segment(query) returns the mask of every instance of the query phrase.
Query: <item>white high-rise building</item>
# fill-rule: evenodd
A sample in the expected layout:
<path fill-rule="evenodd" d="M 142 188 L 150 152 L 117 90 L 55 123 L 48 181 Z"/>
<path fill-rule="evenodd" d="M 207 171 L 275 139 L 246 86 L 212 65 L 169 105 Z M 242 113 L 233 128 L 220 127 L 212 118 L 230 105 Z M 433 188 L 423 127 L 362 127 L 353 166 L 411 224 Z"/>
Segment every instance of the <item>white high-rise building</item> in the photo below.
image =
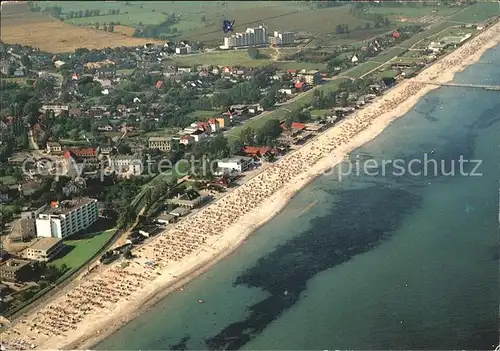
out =
<path fill-rule="evenodd" d="M 292 32 L 282 32 L 274 31 L 274 33 L 272 37 L 270 37 L 270 43 L 273 45 L 284 45 L 293 43 L 295 38 L 294 37 L 294 33 Z"/>
<path fill-rule="evenodd" d="M 228 37 L 224 37 L 224 44 L 221 48 L 228 49 L 235 47 L 254 46 L 262 45 L 267 43 L 267 31 L 265 26 L 261 25 L 261 26 L 254 28 L 247 28 L 244 33 L 236 33 Z"/>
<path fill-rule="evenodd" d="M 85 198 L 74 200 L 68 200 L 60 202 L 52 202 L 49 206 L 45 206 L 38 214 L 36 218 L 36 231 L 38 237 L 46 237 L 65 238 L 87 228 L 97 221 L 98 217 L 98 208 L 97 199 Z"/>

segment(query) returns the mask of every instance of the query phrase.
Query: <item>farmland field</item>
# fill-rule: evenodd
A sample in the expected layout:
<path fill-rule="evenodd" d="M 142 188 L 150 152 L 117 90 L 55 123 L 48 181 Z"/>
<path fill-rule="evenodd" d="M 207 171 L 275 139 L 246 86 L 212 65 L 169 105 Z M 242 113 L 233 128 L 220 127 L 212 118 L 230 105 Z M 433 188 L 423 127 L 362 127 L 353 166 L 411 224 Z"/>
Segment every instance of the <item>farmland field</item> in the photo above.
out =
<path fill-rule="evenodd" d="M 88 28 L 69 25 L 57 20 L 52 19 L 48 16 L 42 13 L 31 12 L 26 3 L 13 3 L 2 6 L 1 30 L 1 40 L 6 43 L 14 43 L 39 47 L 41 50 L 54 53 L 65 52 L 72 52 L 77 48 L 84 47 L 92 49 L 121 46 L 137 46 L 152 41 L 139 38 L 132 38 L 124 35 L 96 30 Z"/>
<path fill-rule="evenodd" d="M 438 6 L 434 5 L 430 6 L 424 6 L 419 4 L 415 4 L 412 6 L 389 6 L 385 5 L 376 7 L 370 7 L 368 12 L 387 16 L 391 20 L 398 21 L 402 19 L 414 20 L 415 21 L 422 17 L 427 16 L 433 16 L 444 17 L 452 15 L 462 9 L 457 6 Z"/>
<path fill-rule="evenodd" d="M 461 12 L 451 17 L 449 20 L 459 22 L 472 23 L 476 23 L 480 22 L 485 21 L 494 16 L 500 16 L 500 2 L 478 2 Z"/>
<path fill-rule="evenodd" d="M 313 35 L 322 35 L 335 32 L 335 25 L 340 24 L 346 24 L 353 28 L 363 25 L 368 22 L 353 16 L 349 13 L 349 6 L 316 10 L 312 10 L 305 2 L 287 2 L 285 7 L 283 2 L 271 1 L 252 2 L 248 1 L 231 1 L 227 2 L 211 1 L 177 1 L 173 2 L 147 1 L 117 1 L 111 2 L 73 1 L 49 1 L 36 3 L 39 7 L 58 6 L 62 7 L 62 17 L 66 16 L 71 11 L 99 9 L 102 15 L 89 17 L 71 18 L 66 19 L 67 23 L 83 25 L 94 25 L 97 21 L 101 24 L 112 22 L 131 27 L 135 27 L 141 22 L 145 24 L 158 24 L 166 19 L 166 15 L 177 14 L 179 22 L 171 26 L 180 34 L 179 38 L 215 43 L 222 42 L 223 34 L 220 28 L 222 20 L 228 18 L 235 20 L 235 32 L 243 31 L 250 26 L 255 26 L 263 23 L 271 30 L 287 30 L 299 32 L 306 32 Z M 109 15 L 107 11 L 120 9 L 120 14 Z"/>

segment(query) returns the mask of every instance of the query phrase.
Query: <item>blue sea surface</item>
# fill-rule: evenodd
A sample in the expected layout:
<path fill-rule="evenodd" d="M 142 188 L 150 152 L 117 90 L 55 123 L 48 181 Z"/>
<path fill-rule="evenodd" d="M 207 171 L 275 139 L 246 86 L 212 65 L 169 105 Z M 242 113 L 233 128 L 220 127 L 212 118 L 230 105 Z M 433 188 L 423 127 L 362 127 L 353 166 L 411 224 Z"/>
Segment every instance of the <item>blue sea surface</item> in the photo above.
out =
<path fill-rule="evenodd" d="M 406 115 L 392 123 L 379 137 L 352 153 L 351 160 L 402 160 L 406 165 L 413 159 L 423 160 L 425 156 L 444 162 L 447 173 L 456 164 L 456 176 L 445 176 L 441 174 L 395 176 L 390 165 L 384 175 L 351 174 L 340 181 L 336 174 L 321 177 L 302 190 L 278 216 L 253 234 L 241 248 L 180 291 L 172 294 L 98 345 L 97 349 L 126 350 L 141 349 L 354 349 L 489 349 L 499 341 L 499 254 L 498 200 L 500 172 L 500 92 L 444 86 L 428 94 Z M 487 52 L 480 61 L 456 76 L 455 82 L 500 85 L 500 46 Z M 464 172 L 470 173 L 479 161 L 478 175 L 459 175 L 458 164 L 460 157 L 478 162 L 464 163 Z"/>

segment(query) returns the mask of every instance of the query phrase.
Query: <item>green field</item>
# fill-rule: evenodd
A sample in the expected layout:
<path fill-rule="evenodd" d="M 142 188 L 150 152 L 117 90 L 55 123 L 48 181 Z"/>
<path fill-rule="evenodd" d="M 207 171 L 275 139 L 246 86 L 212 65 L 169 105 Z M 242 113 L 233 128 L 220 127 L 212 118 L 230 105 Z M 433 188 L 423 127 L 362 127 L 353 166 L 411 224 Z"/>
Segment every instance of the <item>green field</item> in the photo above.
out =
<path fill-rule="evenodd" d="M 322 63 L 318 63 L 298 62 L 279 62 L 279 61 L 274 63 L 274 64 L 277 68 L 282 70 L 293 69 L 302 70 L 300 69 L 314 70 L 312 69 L 321 70 L 326 69 L 326 64 Z"/>
<path fill-rule="evenodd" d="M 201 110 L 197 110 L 189 114 L 189 117 L 193 118 L 200 121 L 212 118 L 218 115 L 220 113 L 217 111 L 211 111 Z"/>
<path fill-rule="evenodd" d="M 449 18 L 450 21 L 462 22 L 467 23 L 476 23 L 486 21 L 492 17 L 500 15 L 500 3 L 496 2 L 478 2 L 465 10 Z"/>
<path fill-rule="evenodd" d="M 12 185 L 17 183 L 16 179 L 14 177 L 10 176 L 3 176 L 5 177 L 0 177 L 0 184 L 7 185 Z"/>
<path fill-rule="evenodd" d="M 178 56 L 174 59 L 176 64 L 183 66 L 202 65 L 240 66 L 247 67 L 258 67 L 267 65 L 272 63 L 272 61 L 268 59 L 253 59 L 249 57 L 246 50 L 233 50 L 229 51 L 219 51 L 217 52 Z"/>
<path fill-rule="evenodd" d="M 60 267 L 63 263 L 70 269 L 76 269 L 80 267 L 84 264 L 104 246 L 108 242 L 115 232 L 115 229 L 110 229 L 103 232 L 94 233 L 87 235 L 83 238 L 74 240 L 64 240 L 64 244 L 68 247 L 62 251 L 67 252 L 64 256 L 53 261 L 50 263 Z"/>
<path fill-rule="evenodd" d="M 413 20 L 417 20 L 422 17 L 427 16 L 435 16 L 444 17 L 452 15 L 462 9 L 457 6 L 440 5 L 434 4 L 428 6 L 424 6 L 420 4 L 414 4 L 403 6 L 392 6 L 383 4 L 385 5 L 375 7 L 375 6 L 369 8 L 369 12 L 382 15 L 387 17 L 392 20 L 399 20 L 400 17 L 408 18 Z"/>
<path fill-rule="evenodd" d="M 342 74 L 352 78 L 358 78 L 372 70 L 381 65 L 379 63 L 371 61 L 367 61 L 367 62 L 361 64 L 350 70 L 344 74 Z"/>

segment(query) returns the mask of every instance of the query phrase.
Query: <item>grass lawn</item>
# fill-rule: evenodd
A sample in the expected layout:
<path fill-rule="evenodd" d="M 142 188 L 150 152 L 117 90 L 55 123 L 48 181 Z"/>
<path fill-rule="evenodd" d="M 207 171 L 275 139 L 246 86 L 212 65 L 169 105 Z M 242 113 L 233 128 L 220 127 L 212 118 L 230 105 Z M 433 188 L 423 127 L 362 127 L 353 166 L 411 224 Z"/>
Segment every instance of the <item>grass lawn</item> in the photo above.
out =
<path fill-rule="evenodd" d="M 211 53 L 205 53 L 190 55 L 175 56 L 174 61 L 179 65 L 187 66 L 198 65 L 210 65 L 233 66 L 237 65 L 247 67 L 255 67 L 264 66 L 273 62 L 268 59 L 253 59 L 248 56 L 246 48 L 241 50 L 219 51 Z"/>
<path fill-rule="evenodd" d="M 393 78 L 397 76 L 396 70 L 394 70 L 390 68 L 387 69 L 383 71 L 378 73 L 378 77 L 383 78 Z"/>
<path fill-rule="evenodd" d="M 366 62 L 361 64 L 345 73 L 344 75 L 345 75 L 352 78 L 358 78 L 379 66 L 380 66 L 380 63 L 369 61 Z"/>
<path fill-rule="evenodd" d="M 62 257 L 58 258 L 50 263 L 60 267 L 64 263 L 70 269 L 75 269 L 81 267 L 88 259 L 94 255 L 108 242 L 115 232 L 115 229 L 110 229 L 105 231 L 89 234 L 83 238 L 72 240 L 64 240 L 65 247 L 62 253 L 67 253 Z"/>
<path fill-rule="evenodd" d="M 322 117 L 329 111 L 331 111 L 328 109 L 315 109 L 310 111 L 312 117 Z"/>
<path fill-rule="evenodd" d="M 119 69 L 115 71 L 119 74 L 127 75 L 130 75 L 136 70 L 134 69 Z"/>
<path fill-rule="evenodd" d="M 379 62 L 385 62 L 393 58 L 394 57 L 399 55 L 403 53 L 403 52 L 407 50 L 405 48 L 397 47 L 393 47 L 383 52 L 379 55 L 378 55 L 373 59 L 375 59 Z"/>
<path fill-rule="evenodd" d="M 12 185 L 17 183 L 14 177 L 10 176 L 3 176 L 5 177 L 0 177 L 0 180 L 1 184 L 8 185 Z"/>
<path fill-rule="evenodd" d="M 221 112 L 219 111 L 212 111 L 200 110 L 196 110 L 188 115 L 188 116 L 197 120 L 206 120 L 212 118 L 216 116 Z"/>
<path fill-rule="evenodd" d="M 320 70 L 326 69 L 326 64 L 322 63 L 318 63 L 296 62 L 277 62 L 273 64 L 279 69 L 285 70 L 288 69 L 298 69 L 298 70 L 302 69 L 313 70 L 313 69 Z"/>
<path fill-rule="evenodd" d="M 469 23 L 476 23 L 485 21 L 495 16 L 500 16 L 500 4 L 497 2 L 478 2 L 465 10 L 449 18 L 449 20 L 453 21 Z"/>

